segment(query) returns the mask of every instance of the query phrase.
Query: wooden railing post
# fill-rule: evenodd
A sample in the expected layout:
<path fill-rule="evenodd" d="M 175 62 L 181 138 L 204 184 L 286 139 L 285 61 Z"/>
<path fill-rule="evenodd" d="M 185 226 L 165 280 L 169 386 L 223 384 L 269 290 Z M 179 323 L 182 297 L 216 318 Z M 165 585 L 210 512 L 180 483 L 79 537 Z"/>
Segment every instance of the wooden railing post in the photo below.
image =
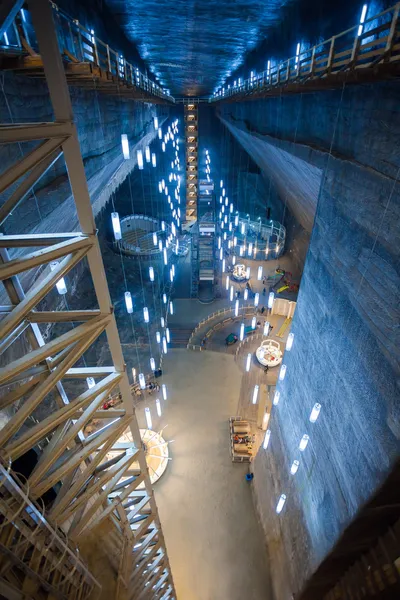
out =
<path fill-rule="evenodd" d="M 290 75 L 290 59 L 288 59 L 287 62 L 286 77 L 286 81 L 289 81 Z"/>
<path fill-rule="evenodd" d="M 111 72 L 111 68 L 110 53 L 110 49 L 107 43 L 106 47 L 107 57 L 107 67 L 109 72 Z"/>
<path fill-rule="evenodd" d="M 335 41 L 335 37 L 333 37 L 331 41 L 328 58 L 327 71 L 328 74 L 330 74 L 332 69 L 332 63 L 334 55 L 334 49 Z"/>
<path fill-rule="evenodd" d="M 360 46 L 360 37 L 358 34 L 358 27 L 355 29 L 356 33 L 356 38 L 355 36 L 351 57 L 351 61 L 353 67 L 357 59 Z"/>
<path fill-rule="evenodd" d="M 100 66 L 99 61 L 98 51 L 97 46 L 96 39 L 94 35 L 91 35 L 91 40 L 93 44 L 94 48 L 94 56 L 96 61 L 96 65 L 99 66 Z"/>
<path fill-rule="evenodd" d="M 311 76 L 312 75 L 314 74 L 315 62 L 315 52 L 316 48 L 315 45 L 312 49 L 312 54 L 311 59 L 310 68 L 309 72 Z"/>
<path fill-rule="evenodd" d="M 395 35 L 397 31 L 397 26 L 399 14 L 400 7 L 400 3 L 397 3 L 395 7 L 391 23 L 390 30 L 388 36 L 387 43 L 385 49 L 385 61 L 389 60 L 392 48 L 394 43 Z"/>

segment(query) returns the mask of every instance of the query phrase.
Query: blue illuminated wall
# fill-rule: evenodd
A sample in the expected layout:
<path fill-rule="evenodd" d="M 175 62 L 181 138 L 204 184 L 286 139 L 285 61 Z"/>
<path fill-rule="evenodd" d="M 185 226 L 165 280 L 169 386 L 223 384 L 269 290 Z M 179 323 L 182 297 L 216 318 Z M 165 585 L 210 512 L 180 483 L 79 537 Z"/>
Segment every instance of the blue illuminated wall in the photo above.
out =
<path fill-rule="evenodd" d="M 280 387 L 280 403 L 272 411 L 270 447 L 265 451 L 261 449 L 254 463 L 256 500 L 270 550 L 271 568 L 278 598 L 285 598 L 298 591 L 332 548 L 360 508 L 385 480 L 400 452 L 399 357 L 399 222 L 400 202 L 398 137 L 400 132 L 399 84 L 383 83 L 330 92 L 227 106 L 222 112 L 238 139 L 248 136 L 254 141 L 250 150 L 260 152 L 260 143 L 279 151 L 280 161 L 286 152 L 296 159 L 300 190 L 311 169 L 320 168 L 321 176 L 315 216 L 292 329 L 295 335 L 293 349 L 283 357 L 288 372 Z M 316 424 L 308 422 L 312 407 L 317 401 L 323 406 Z M 288 495 L 282 515 L 274 513 L 280 493 Z M 304 432 L 311 436 L 308 446 L 302 454 L 297 447 Z M 301 460 L 296 476 L 289 475 L 293 459 Z M 271 159 L 262 166 L 268 170 L 275 167 Z M 282 178 L 280 190 L 287 193 L 287 184 Z M 294 167 L 288 159 L 288 170 Z"/>

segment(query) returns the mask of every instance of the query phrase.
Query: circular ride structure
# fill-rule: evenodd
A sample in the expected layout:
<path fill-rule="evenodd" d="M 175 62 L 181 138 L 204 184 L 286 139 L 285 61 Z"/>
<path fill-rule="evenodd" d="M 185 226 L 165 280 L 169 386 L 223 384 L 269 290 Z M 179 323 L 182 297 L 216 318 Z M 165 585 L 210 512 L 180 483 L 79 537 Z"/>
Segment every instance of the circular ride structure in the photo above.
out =
<path fill-rule="evenodd" d="M 233 268 L 231 278 L 232 276 L 232 279 L 238 282 L 242 282 L 248 280 L 247 274 L 246 271 L 246 266 L 243 264 L 236 264 Z"/>
<path fill-rule="evenodd" d="M 264 366 L 272 367 L 276 367 L 282 362 L 282 358 L 283 354 L 280 348 L 280 344 L 276 340 L 269 339 L 262 342 L 261 346 L 256 350 L 256 357 L 259 363 Z"/>
<path fill-rule="evenodd" d="M 113 246 L 116 251 L 121 251 L 125 254 L 133 257 L 137 257 L 142 259 L 153 258 L 161 253 L 166 249 L 169 256 L 176 246 L 176 241 L 173 236 L 170 226 L 164 222 L 160 223 L 157 219 L 143 215 L 130 215 L 120 220 L 122 240 L 114 241 Z"/>
<path fill-rule="evenodd" d="M 236 256 L 244 257 L 248 259 L 259 260 L 270 260 L 279 258 L 283 254 L 286 237 L 286 229 L 281 223 L 271 220 L 263 222 L 260 217 L 257 221 L 251 221 L 249 217 L 239 217 L 238 222 L 236 238 L 233 245 L 233 251 Z"/>

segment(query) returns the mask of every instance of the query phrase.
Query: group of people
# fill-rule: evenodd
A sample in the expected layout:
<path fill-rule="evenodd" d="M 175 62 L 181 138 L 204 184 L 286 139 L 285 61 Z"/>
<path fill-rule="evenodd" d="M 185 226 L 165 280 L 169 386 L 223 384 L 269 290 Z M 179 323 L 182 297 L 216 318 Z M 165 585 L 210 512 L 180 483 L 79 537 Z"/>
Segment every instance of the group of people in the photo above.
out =
<path fill-rule="evenodd" d="M 158 383 L 153 382 L 149 382 L 146 386 L 144 390 L 141 389 L 140 386 L 136 386 L 135 389 L 135 395 L 137 396 L 141 396 L 142 392 L 147 391 L 151 395 L 154 391 L 158 392 L 160 391 L 160 387 Z"/>

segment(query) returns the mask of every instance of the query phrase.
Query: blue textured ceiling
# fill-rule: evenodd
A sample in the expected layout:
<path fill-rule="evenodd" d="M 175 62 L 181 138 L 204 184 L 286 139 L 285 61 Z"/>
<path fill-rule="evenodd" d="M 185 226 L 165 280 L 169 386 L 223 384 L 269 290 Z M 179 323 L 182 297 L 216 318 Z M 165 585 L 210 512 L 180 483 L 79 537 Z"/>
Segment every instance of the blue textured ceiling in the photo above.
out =
<path fill-rule="evenodd" d="M 251 52 L 279 23 L 281 10 L 284 5 L 293 4 L 292 0 L 106 0 L 106 4 L 122 28 L 127 38 L 136 45 L 141 56 L 153 74 L 176 96 L 196 96 L 211 95 L 243 62 L 247 53 Z"/>

